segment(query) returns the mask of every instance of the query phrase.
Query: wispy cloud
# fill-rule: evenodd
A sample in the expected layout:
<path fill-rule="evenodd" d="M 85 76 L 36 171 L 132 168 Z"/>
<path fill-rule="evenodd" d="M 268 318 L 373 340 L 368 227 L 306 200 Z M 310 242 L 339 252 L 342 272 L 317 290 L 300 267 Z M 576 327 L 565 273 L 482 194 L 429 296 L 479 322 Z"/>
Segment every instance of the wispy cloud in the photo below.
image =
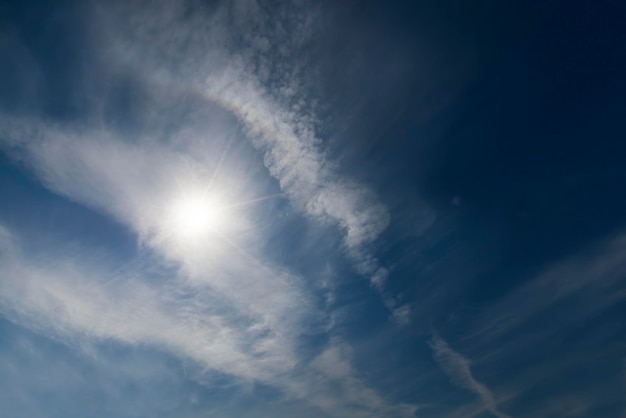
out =
<path fill-rule="evenodd" d="M 286 197 L 295 209 L 319 222 L 336 226 L 342 235 L 345 251 L 359 273 L 369 278 L 398 322 L 407 323 L 411 312 L 384 291 L 389 272 L 376 258 L 375 241 L 389 224 L 389 212 L 370 187 L 343 176 L 325 152 L 319 133 L 324 124 L 317 120 L 302 74 L 303 47 L 315 35 L 314 10 L 290 3 L 270 13 L 254 2 L 223 3 L 212 10 L 190 1 L 144 3 L 137 1 L 94 6 L 92 15 L 95 46 L 103 58 L 92 74 L 109 80 L 128 72 L 148 92 L 141 129 L 131 132 L 108 126 L 100 112 L 106 106 L 106 84 L 81 91 L 97 104 L 87 118 L 71 125 L 30 117 L 1 116 L 1 146 L 32 170 L 49 190 L 103 214 L 136 234 L 141 247 L 169 273 L 166 280 L 152 280 L 148 271 L 132 268 L 114 274 L 105 266 L 91 265 L 68 254 L 52 263 L 41 264 L 20 251 L 18 240 L 6 233 L 1 243 L 14 255 L 3 258 L 0 286 L 0 309 L 17 322 L 64 341 L 109 339 L 132 345 L 151 345 L 195 362 L 208 372 L 218 371 L 241 381 L 258 381 L 278 388 L 291 397 L 306 401 L 334 416 L 377 417 L 387 416 L 414 417 L 415 406 L 390 403 L 368 386 L 351 364 L 348 345 L 330 332 L 330 343 L 318 353 L 301 354 L 300 340 L 307 334 L 328 333 L 331 314 L 318 307 L 304 277 L 291 273 L 289 266 L 277 265 L 267 253 L 262 223 L 252 208 L 267 204 L 266 196 Z M 192 241 L 177 235 L 168 221 L 168 209 L 180 194 L 208 189 L 221 198 L 237 220 L 211 239 Z M 203 106 L 225 114 L 204 121 L 203 114 L 177 121 L 160 102 L 170 94 L 192 98 Z M 256 166 L 257 152 L 263 155 L 263 171 Z M 254 150 L 237 145 L 245 140 L 250 140 Z"/>
<path fill-rule="evenodd" d="M 127 269 L 121 273 L 108 273 L 104 267 L 95 265 L 84 266 L 72 258 L 43 262 L 29 259 L 21 252 L 16 239 L 6 228 L 2 228 L 0 271 L 0 310 L 4 316 L 41 333 L 71 344 L 83 342 L 88 343 L 111 340 L 134 346 L 150 345 L 197 364 L 204 379 L 209 379 L 213 371 L 221 372 L 239 382 L 259 382 L 279 388 L 289 397 L 305 401 L 333 416 L 381 417 L 385 416 L 412 417 L 415 406 L 390 404 L 363 382 L 350 364 L 349 347 L 335 338 L 310 364 L 297 354 L 295 328 L 304 326 L 302 322 L 291 326 L 285 322 L 276 326 L 223 302 L 223 297 L 211 288 L 185 285 L 175 281 L 155 283 L 140 270 Z"/>
<path fill-rule="evenodd" d="M 228 306 L 217 306 L 218 298 L 207 289 L 186 289 L 182 285 L 169 283 L 152 284 L 141 277 L 139 271 L 128 271 L 120 275 L 103 274 L 97 266 L 82 266 L 70 258 L 39 265 L 26 259 L 4 233 L 2 247 L 9 250 L 4 252 L 1 265 L 3 278 L 0 290 L 1 308 L 7 316 L 26 323 L 45 334 L 72 340 L 82 335 L 97 340 L 111 339 L 130 344 L 153 344 L 197 361 L 206 367 L 246 379 L 267 379 L 269 371 L 286 370 L 294 366 L 294 354 L 275 331 L 263 329 L 262 322 L 228 310 Z"/>
<path fill-rule="evenodd" d="M 385 289 L 390 270 L 380 263 L 375 252 L 375 241 L 389 223 L 389 211 L 370 188 L 339 174 L 332 160 L 325 155 L 318 131 L 324 129 L 323 122 L 316 118 L 303 70 L 303 49 L 317 31 L 315 10 L 301 5 L 286 4 L 270 12 L 249 1 L 221 6 L 211 10 L 190 2 L 156 2 L 148 8 L 140 1 L 95 8 L 91 16 L 99 43 L 95 46 L 108 61 L 93 74 L 104 79 L 115 79 L 117 73 L 131 73 L 158 102 L 172 90 L 197 96 L 236 117 L 245 126 L 246 136 L 264 156 L 264 164 L 296 209 L 319 221 L 336 225 L 343 233 L 346 253 L 359 273 L 369 278 L 371 285 L 381 293 L 385 304 L 401 324 L 410 320 L 410 308 L 399 304 Z M 222 179 L 235 179 L 222 188 L 243 195 L 241 187 L 251 186 L 240 180 L 237 170 L 230 170 L 216 158 L 229 146 L 226 137 L 233 134 L 216 128 L 215 118 L 208 124 L 195 120 L 165 140 L 144 139 L 128 144 L 103 129 L 97 111 L 107 103 L 96 105 L 95 121 L 72 130 L 34 120 L 3 120 L 3 133 L 11 145 L 28 149 L 28 162 L 52 189 L 72 199 L 109 212 L 133 226 L 143 238 L 154 235 L 151 219 L 162 215 L 153 210 L 155 194 L 171 193 L 173 179 L 186 179 L 199 167 L 217 170 Z M 153 103 L 143 111 L 153 117 L 146 122 L 146 137 L 163 138 L 163 119 L 171 118 Z M 107 84 L 82 93 L 90 95 L 89 102 L 99 101 L 93 97 L 106 96 Z M 100 158 L 100 152 L 111 155 L 109 160 Z M 164 167 L 156 173 L 152 164 Z M 131 179 L 126 185 L 122 178 Z"/>
<path fill-rule="evenodd" d="M 133 66 L 144 78 L 182 87 L 200 94 L 236 115 L 246 128 L 249 139 L 265 157 L 264 161 L 271 175 L 275 177 L 296 208 L 318 220 L 334 223 L 343 232 L 346 249 L 359 273 L 371 278 L 373 284 L 384 293 L 382 276 L 389 272 L 381 265 L 372 248 L 375 240 L 389 225 L 389 211 L 373 190 L 365 185 L 339 174 L 334 162 L 326 156 L 319 132 L 325 129 L 324 122 L 317 118 L 306 76 L 306 65 L 314 65 L 307 60 L 306 47 L 323 27 L 316 10 L 310 6 L 288 2 L 268 10 L 253 1 L 243 1 L 220 6 L 210 12 L 199 6 L 182 2 L 158 2 L 158 7 L 143 8 L 141 3 L 132 2 L 107 15 L 104 33 L 113 40 L 108 43 L 115 46 L 110 53 L 114 58 Z M 186 11 L 189 6 L 195 9 L 191 18 Z M 121 14 L 133 17 L 121 18 Z"/>
<path fill-rule="evenodd" d="M 435 356 L 456 383 L 479 395 L 484 409 L 496 414 L 498 405 L 506 400 L 508 409 L 515 412 L 514 416 L 564 416 L 568 414 L 585 416 L 614 403 L 619 396 L 612 389 L 616 383 L 615 375 L 598 372 L 601 364 L 611 369 L 614 356 L 621 350 L 612 341 L 620 335 L 620 329 L 607 320 L 608 314 L 626 299 L 624 289 L 626 266 L 626 240 L 621 232 L 551 264 L 514 290 L 477 313 L 459 338 L 465 350 L 472 353 L 471 360 L 457 352 L 438 336 L 433 337 L 431 344 Z M 486 370 L 492 369 L 502 370 L 497 379 L 498 397 L 485 385 L 473 376 L 471 364 Z M 558 380 L 566 373 L 586 376 L 571 387 L 561 388 Z M 553 391 L 539 402 L 535 399 L 537 388 L 554 382 Z M 467 405 L 450 416 L 472 416 L 479 413 L 479 409 Z M 585 341 L 583 345 L 572 339 L 573 334 Z M 513 368 L 516 373 L 506 373 Z"/>
<path fill-rule="evenodd" d="M 300 278 L 266 262 L 250 243 L 260 238 L 254 228 L 231 232 L 231 241 L 203 242 L 198 248 L 169 234 L 162 209 L 175 197 L 181 184 L 206 183 L 214 173 L 171 148 L 152 143 L 149 147 L 123 142 L 109 134 L 89 131 L 82 135 L 18 120 L 5 119 L 5 135 L 15 155 L 32 168 L 50 189 L 75 201 L 110 215 L 136 232 L 145 246 L 180 266 L 177 275 L 164 283 L 152 283 L 144 278 L 142 272 L 132 271 L 126 276 L 98 276 L 91 267 L 82 267 L 70 259 L 60 266 L 37 266 L 16 256 L 6 259 L 2 293 L 3 309 L 43 332 L 51 332 L 73 340 L 80 334 L 97 339 L 112 339 L 129 344 L 153 344 L 181 356 L 195 360 L 205 368 L 222 372 L 240 379 L 257 380 L 276 386 L 301 399 L 308 399 L 329 412 L 343 411 L 348 399 L 361 416 L 377 416 L 392 407 L 365 385 L 355 374 L 337 377 L 331 368 L 313 373 L 298 367 L 297 341 L 303 332 L 314 333 L 324 315 L 310 304 Z M 245 195 L 248 190 L 230 186 L 231 197 Z M 240 213 L 238 222 L 247 225 L 246 213 Z M 340 391 L 327 389 L 338 384 L 342 387 Z M 238 184 L 247 182 L 237 173 Z M 11 247 L 11 241 L 5 239 L 3 245 Z M 343 366 L 352 371 L 348 363 Z"/>
<path fill-rule="evenodd" d="M 482 312 L 467 333 L 467 341 L 474 341 L 478 344 L 493 342 L 518 330 L 530 321 L 544 314 L 558 310 L 559 306 L 575 300 L 583 295 L 594 297 L 582 304 L 578 304 L 575 310 L 568 310 L 567 317 L 558 324 L 562 328 L 576 326 L 580 321 L 598 314 L 626 298 L 626 293 L 623 289 L 624 275 L 626 268 L 626 236 L 620 235 L 580 252 L 550 266 L 535 277 Z M 502 348 L 513 348 L 521 342 L 511 338 L 497 345 Z M 517 335 L 527 344 L 535 337 L 523 333 Z"/>
<path fill-rule="evenodd" d="M 480 399 L 486 411 L 499 418 L 509 418 L 511 417 L 498 409 L 498 404 L 494 395 L 489 388 L 475 378 L 471 369 L 469 360 L 451 348 L 446 341 L 437 335 L 434 335 L 430 344 L 436 359 L 444 370 L 449 376 L 454 384 L 460 387 L 475 393 Z"/>

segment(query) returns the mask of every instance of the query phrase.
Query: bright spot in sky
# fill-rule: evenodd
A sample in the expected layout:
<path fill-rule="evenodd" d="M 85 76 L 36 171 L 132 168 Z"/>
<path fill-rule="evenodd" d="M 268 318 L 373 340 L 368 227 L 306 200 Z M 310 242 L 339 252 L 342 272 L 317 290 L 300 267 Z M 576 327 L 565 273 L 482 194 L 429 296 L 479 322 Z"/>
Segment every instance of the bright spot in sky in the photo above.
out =
<path fill-rule="evenodd" d="M 199 237 L 204 235 L 209 232 L 217 230 L 224 219 L 221 208 L 218 201 L 198 193 L 185 196 L 178 199 L 174 205 L 173 210 L 173 226 L 177 234 L 186 237 Z"/>

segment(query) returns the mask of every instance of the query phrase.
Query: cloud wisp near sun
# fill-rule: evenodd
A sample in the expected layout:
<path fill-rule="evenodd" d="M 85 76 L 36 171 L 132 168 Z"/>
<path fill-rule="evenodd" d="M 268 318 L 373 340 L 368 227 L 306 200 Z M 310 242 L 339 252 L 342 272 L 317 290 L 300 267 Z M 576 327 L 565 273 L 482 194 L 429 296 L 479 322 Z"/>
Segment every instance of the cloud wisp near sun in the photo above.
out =
<path fill-rule="evenodd" d="M 134 2 L 97 11 L 103 44 L 93 45 L 118 60 L 97 71 L 115 71 L 117 66 L 147 81 L 155 98 L 185 88 L 224 114 L 217 128 L 196 120 L 179 125 L 168 138 L 161 139 L 152 124 L 146 124 L 140 137 L 131 137 L 127 132 L 111 130 L 87 120 L 78 127 L 30 117 L 2 117 L 4 147 L 13 158 L 24 163 L 49 190 L 114 219 L 134 232 L 142 248 L 158 265 L 149 267 L 171 272 L 165 280 L 155 280 L 144 267 L 117 269 L 73 259 L 71 255 L 44 264 L 23 254 L 14 232 L 3 230 L 3 247 L 11 250 L 3 261 L 3 276 L 11 279 L 2 286 L 2 312 L 10 318 L 63 341 L 74 341 L 80 335 L 95 341 L 111 339 L 128 345 L 149 344 L 198 363 L 200 367 L 239 379 L 269 385 L 334 415 L 377 416 L 390 413 L 411 416 L 414 406 L 390 404 L 360 380 L 339 337 L 333 337 L 307 366 L 299 341 L 309 334 L 326 335 L 327 312 L 316 305 L 306 280 L 267 258 L 263 222 L 254 211 L 276 200 L 290 199 L 297 210 L 322 222 L 329 222 L 345 232 L 344 245 L 359 272 L 367 276 L 380 268 L 374 256 L 364 248 L 386 227 L 387 213 L 371 191 L 334 173 L 315 136 L 315 124 L 263 88 L 256 74 L 245 69 L 256 56 L 226 49 L 213 35 L 222 28 L 206 30 L 194 19 L 185 26 L 168 20 L 185 12 L 186 2 L 164 2 L 146 9 Z M 143 64 L 142 31 L 161 30 L 165 39 L 155 38 L 160 60 L 152 67 Z M 198 62 L 191 68 L 167 70 L 200 56 L 226 55 L 224 67 Z M 199 15 L 216 21 L 233 12 L 243 18 L 249 11 L 232 6 L 224 6 L 212 16 L 199 8 Z M 304 90 L 298 91 L 298 76 L 285 70 L 277 75 L 305 101 Z M 123 11 L 142 22 L 137 27 L 127 26 L 116 14 Z M 183 44 L 188 48 L 180 63 L 172 62 Z M 255 148 L 264 155 L 264 168 L 254 156 Z M 232 144 L 250 139 L 254 148 Z M 269 36 L 261 31 L 253 36 Z M 269 173 L 278 181 L 274 186 Z"/>

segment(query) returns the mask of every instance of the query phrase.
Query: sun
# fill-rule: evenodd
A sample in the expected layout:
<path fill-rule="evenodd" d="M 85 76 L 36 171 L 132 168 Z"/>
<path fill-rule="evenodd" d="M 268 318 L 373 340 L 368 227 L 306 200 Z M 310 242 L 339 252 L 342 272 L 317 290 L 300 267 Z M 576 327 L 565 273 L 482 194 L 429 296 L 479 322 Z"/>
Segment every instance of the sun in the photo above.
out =
<path fill-rule="evenodd" d="M 263 196 L 251 199 L 237 199 L 232 190 L 192 183 L 184 186 L 178 185 L 176 190 L 166 194 L 158 212 L 158 226 L 155 232 L 159 239 L 186 250 L 191 248 L 204 249 L 219 247 L 224 241 L 230 245 L 239 240 L 250 238 L 254 225 L 250 220 L 252 206 L 268 200 L 283 196 L 282 193 Z"/>
<path fill-rule="evenodd" d="M 224 219 L 223 212 L 219 201 L 215 198 L 199 193 L 193 193 L 178 198 L 173 205 L 171 213 L 172 226 L 178 235 L 186 238 L 193 237 L 201 237 L 208 233 L 217 231 Z"/>

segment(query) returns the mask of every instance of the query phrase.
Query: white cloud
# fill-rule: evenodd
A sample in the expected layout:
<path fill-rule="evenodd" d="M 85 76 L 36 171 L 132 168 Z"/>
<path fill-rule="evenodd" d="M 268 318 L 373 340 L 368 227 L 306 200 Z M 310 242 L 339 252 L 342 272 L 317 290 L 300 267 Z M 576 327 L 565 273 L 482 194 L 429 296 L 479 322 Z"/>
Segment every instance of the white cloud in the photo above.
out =
<path fill-rule="evenodd" d="M 403 305 L 393 309 L 393 316 L 394 318 L 397 322 L 398 323 L 402 325 L 406 325 L 410 323 L 410 321 L 411 309 L 409 305 Z"/>
<path fill-rule="evenodd" d="M 468 334 L 470 338 L 477 338 L 484 341 L 491 341 L 517 329 L 532 318 L 554 308 L 560 303 L 585 293 L 588 299 L 573 312 L 569 312 L 567 320 L 562 322 L 561 326 L 575 324 L 577 319 L 587 318 L 608 308 L 626 297 L 626 293 L 621 288 L 626 267 L 626 236 L 621 235 L 566 259 L 551 266 L 483 312 Z"/>
<path fill-rule="evenodd" d="M 321 150 L 314 128 L 302 115 L 284 109 L 272 100 L 257 81 L 242 68 L 230 68 L 219 77 L 209 76 L 206 82 L 206 93 L 211 97 L 216 97 L 245 122 L 255 145 L 265 153 L 265 165 L 297 206 L 311 216 L 336 222 L 345 233 L 345 242 L 361 273 L 374 276 L 378 269 L 377 262 L 367 248 L 387 226 L 389 217 L 386 207 L 378 201 L 373 192 L 364 186 L 339 177 Z"/>
<path fill-rule="evenodd" d="M 261 260 L 261 255 L 255 252 L 255 241 L 261 239 L 240 207 L 232 208 L 233 228 L 223 232 L 224 236 L 214 236 L 194 242 L 185 236 L 178 236 L 167 221 L 167 210 L 175 202 L 181 190 L 206 187 L 214 175 L 206 161 L 197 162 L 189 157 L 157 144 L 146 146 L 125 143 L 107 134 L 91 132 L 81 136 L 48 128 L 37 133 L 36 138 L 22 138 L 20 154 L 50 189 L 73 200 L 111 215 L 137 233 L 141 242 L 168 260 L 181 265 L 183 277 L 198 285 L 209 286 L 243 311 L 272 322 L 296 319 L 307 303 L 305 296 L 298 289 L 298 278 Z M 250 200 L 256 181 L 234 172 L 230 179 L 222 180 L 209 193 L 220 194 L 220 190 L 226 189 L 227 206 Z"/>
<path fill-rule="evenodd" d="M 259 172 L 243 169 L 252 159 L 223 159 L 234 132 L 196 122 L 164 137 L 157 123 L 132 140 L 90 123 L 72 128 L 34 119 L 17 119 L 6 116 L 1 120 L 3 147 L 33 170 L 50 191 L 106 214 L 136 233 L 142 245 L 176 272 L 164 282 L 151 282 L 142 270 L 114 276 L 74 259 L 60 260 L 51 265 L 39 265 L 25 255 L 2 259 L 1 310 L 17 321 L 62 339 L 111 339 L 128 344 L 150 344 L 236 378 L 267 383 L 338 416 L 414 416 L 414 406 L 389 404 L 360 378 L 346 352 L 345 344 L 335 339 L 310 367 L 298 354 L 297 339 L 307 332 L 320 332 L 315 327 L 326 314 L 314 308 L 301 278 L 263 257 L 263 237 L 246 207 L 237 204 L 259 198 Z M 263 153 L 265 166 L 295 207 L 311 217 L 340 226 L 347 252 L 360 273 L 371 277 L 381 293 L 388 273 L 376 258 L 371 246 L 389 223 L 389 213 L 370 188 L 341 176 L 324 153 L 316 121 L 303 87 L 302 68 L 294 58 L 314 29 L 307 10 L 289 6 L 276 16 L 267 15 L 250 2 L 238 2 L 233 6 L 221 6 L 211 13 L 192 3 L 163 1 L 147 4 L 136 1 L 96 7 L 94 25 L 104 65 L 111 66 L 110 72 L 130 71 L 157 96 L 171 89 L 197 94 L 237 116 L 256 149 Z M 210 240 L 194 242 L 180 239 L 167 223 L 166 211 L 182 190 L 207 187 L 234 206 L 232 228 Z M 401 321 L 407 322 L 409 310 L 386 304 Z M 250 42 L 251 47 L 236 49 L 233 33 Z M 167 119 L 168 114 L 160 108 L 154 114 Z M 294 25 L 296 32 L 284 29 L 284 25 Z M 14 248 L 9 238 L 1 244 Z M 188 6 L 200 8 L 189 14 Z"/>
<path fill-rule="evenodd" d="M 311 364 L 303 363 L 294 346 L 294 328 L 307 326 L 302 322 L 290 328 L 286 322 L 277 327 L 233 309 L 230 304 L 220 303 L 221 296 L 214 294 L 210 288 L 190 287 L 175 281 L 156 283 L 138 271 L 123 268 L 121 273 L 107 274 L 102 266 L 84 266 L 71 258 L 42 262 L 28 259 L 19 249 L 17 242 L 5 228 L 1 228 L 0 291 L 0 311 L 4 316 L 41 333 L 71 344 L 112 340 L 131 345 L 152 345 L 184 359 L 190 359 L 207 372 L 218 371 L 244 382 L 259 382 L 279 388 L 290 397 L 306 401 L 333 416 L 344 416 L 347 411 L 355 417 L 413 417 L 414 406 L 390 404 L 363 382 L 350 364 L 349 347 L 336 338 Z"/>
<path fill-rule="evenodd" d="M 242 121 L 253 144 L 265 155 L 265 165 L 297 208 L 315 218 L 335 223 L 343 232 L 345 245 L 359 273 L 374 278 L 381 266 L 370 247 L 389 223 L 389 210 L 367 186 L 339 175 L 333 162 L 327 158 L 317 132 L 322 126 L 316 115 L 306 87 L 307 57 L 303 51 L 319 29 L 316 10 L 296 3 L 284 3 L 269 12 L 252 0 L 221 5 L 210 12 L 199 6 L 183 1 L 159 2 L 146 9 L 142 2 L 127 2 L 104 13 L 103 36 L 113 48 L 108 52 L 113 60 L 132 65 L 142 78 L 178 86 L 200 94 L 233 113 Z M 187 13 L 189 7 L 194 8 L 195 13 Z"/>
<path fill-rule="evenodd" d="M 189 289 L 169 283 L 152 284 L 138 277 L 138 272 L 129 271 L 121 276 L 102 275 L 94 266 L 87 269 L 68 259 L 40 265 L 32 264 L 25 260 L 10 241 L 3 239 L 2 247 L 12 249 L 4 255 L 0 264 L 3 279 L 0 285 L 0 305 L 4 313 L 15 320 L 26 322 L 46 335 L 73 339 L 83 335 L 96 340 L 111 339 L 130 344 L 153 344 L 197 361 L 206 367 L 246 379 L 267 378 L 268 368 L 285 370 L 294 365 L 293 354 L 287 345 L 279 343 L 280 337 L 276 332 L 258 329 L 259 322 L 228 312 L 220 312 L 214 305 L 216 298 L 208 291 Z M 193 297 L 185 297 L 184 291 L 189 291 Z"/>
<path fill-rule="evenodd" d="M 311 374 L 308 385 L 314 387 L 313 395 L 319 404 L 333 405 L 332 409 L 342 411 L 337 415 L 355 417 L 392 417 L 405 418 L 414 417 L 418 409 L 416 405 L 403 404 L 389 405 L 373 390 L 367 387 L 352 367 L 352 357 L 351 348 L 340 339 L 332 338 L 327 348 L 323 351 L 312 361 Z M 341 393 L 344 403 L 338 406 L 334 393 Z M 323 376 L 331 383 L 324 382 L 324 386 L 319 384 L 319 375 Z"/>
<path fill-rule="evenodd" d="M 493 415 L 499 418 L 510 418 L 510 416 L 504 413 L 499 410 L 496 399 L 487 386 L 477 380 L 474 376 L 471 369 L 469 360 L 454 350 L 439 336 L 435 335 L 430 344 L 434 354 L 435 358 L 440 364 L 443 369 L 449 376 L 453 383 L 478 395 L 485 409 Z"/>
<path fill-rule="evenodd" d="M 611 340 L 619 334 L 619 328 L 606 330 L 602 328 L 606 321 L 601 318 L 626 299 L 624 288 L 626 268 L 626 237 L 621 233 L 582 250 L 551 265 L 497 301 L 481 310 L 462 337 L 465 347 L 474 353 L 473 362 L 485 368 L 506 368 L 513 364 L 518 371 L 512 375 L 504 373 L 499 383 L 499 390 L 510 394 L 513 402 L 521 402 L 527 396 L 533 396 L 535 388 L 558 379 L 565 373 L 577 373 L 583 375 L 612 356 L 616 349 Z M 564 388 L 530 409 L 520 408 L 533 416 L 564 416 L 568 413 L 584 412 L 615 401 L 615 394 L 602 386 L 615 387 L 615 381 L 610 377 L 596 378 L 590 373 L 588 389 L 579 395 L 572 395 L 572 389 Z M 561 401 L 568 398 L 581 400 L 580 404 Z M 567 340 L 570 335 L 578 335 L 579 341 Z M 534 347 L 542 347 L 539 354 L 535 354 Z"/>

